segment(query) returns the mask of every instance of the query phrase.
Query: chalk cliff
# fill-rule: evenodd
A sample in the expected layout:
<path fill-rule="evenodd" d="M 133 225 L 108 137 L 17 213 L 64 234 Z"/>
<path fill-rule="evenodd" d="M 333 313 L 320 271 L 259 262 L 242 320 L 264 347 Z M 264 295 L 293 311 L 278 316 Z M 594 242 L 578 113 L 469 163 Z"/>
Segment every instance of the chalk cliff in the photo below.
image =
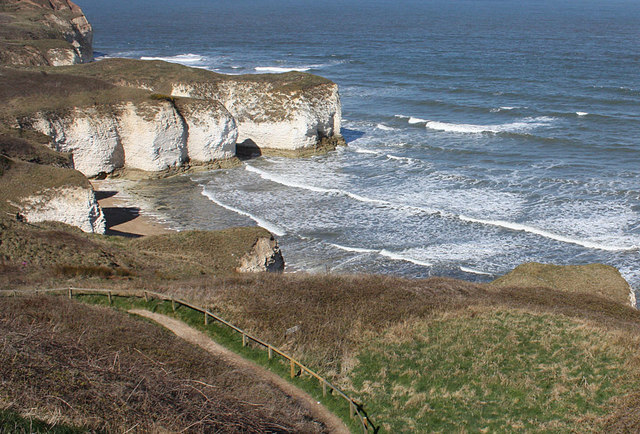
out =
<path fill-rule="evenodd" d="M 99 62 L 60 69 L 64 73 L 99 79 L 116 85 L 144 89 L 163 94 L 200 100 L 212 104 L 222 104 L 234 118 L 238 132 L 237 141 L 239 146 L 245 149 L 253 149 L 259 153 L 273 153 L 298 154 L 305 151 L 315 151 L 325 148 L 331 149 L 344 142 L 340 136 L 341 120 L 341 104 L 337 85 L 329 80 L 306 73 L 292 72 L 281 74 L 261 74 L 237 76 L 228 76 L 205 70 L 159 61 L 142 61 L 130 59 L 107 59 Z"/>
<path fill-rule="evenodd" d="M 250 251 L 240 258 L 240 265 L 236 270 L 239 272 L 280 272 L 284 270 L 285 265 L 283 257 L 277 242 L 273 236 L 263 236 L 258 238 Z"/>
<path fill-rule="evenodd" d="M 93 189 L 89 187 L 69 187 L 65 186 L 45 190 L 38 193 L 21 199 L 17 204 L 20 214 L 29 222 L 55 221 L 65 223 L 79 228 L 84 232 L 104 234 L 105 230 L 105 218 L 97 202 Z"/>
<path fill-rule="evenodd" d="M 152 172 L 178 167 L 188 162 L 197 163 L 234 157 L 237 131 L 233 118 L 220 104 L 213 102 L 205 104 L 201 101 L 149 99 L 143 101 L 115 103 L 111 105 L 80 107 L 57 111 L 41 111 L 29 116 L 23 116 L 18 121 L 20 127 L 38 131 L 51 137 L 55 150 L 72 153 L 74 167 L 89 177 L 112 173 L 118 169 L 134 169 Z"/>
<path fill-rule="evenodd" d="M 29 222 L 54 221 L 66 223 L 77 227 L 86 232 L 97 233 L 105 233 L 105 220 L 90 183 L 80 172 L 69 168 L 30 163 L 10 158 L 5 155 L 7 136 L 3 135 L 0 140 L 0 210 L 4 214 L 15 215 L 17 219 Z"/>
<path fill-rule="evenodd" d="M 0 5 L 0 64 L 8 65 L 45 66 L 53 66 L 68 65 L 87 62 L 93 60 L 93 51 L 92 47 L 93 31 L 91 26 L 80 8 L 74 3 L 68 0 L 1 0 Z"/>

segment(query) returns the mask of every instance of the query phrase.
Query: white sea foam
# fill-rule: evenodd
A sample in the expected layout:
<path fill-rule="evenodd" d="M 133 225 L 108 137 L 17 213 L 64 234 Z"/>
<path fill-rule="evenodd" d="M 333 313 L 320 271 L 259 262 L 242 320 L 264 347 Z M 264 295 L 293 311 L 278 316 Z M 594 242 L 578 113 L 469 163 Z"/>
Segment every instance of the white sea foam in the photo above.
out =
<path fill-rule="evenodd" d="M 413 124 L 426 123 L 430 121 L 424 119 L 412 117 L 409 117 L 408 122 L 409 124 Z"/>
<path fill-rule="evenodd" d="M 350 147 L 354 152 L 358 153 L 367 154 L 379 155 L 382 153 L 379 151 L 377 151 L 360 148 L 354 147 Z"/>
<path fill-rule="evenodd" d="M 215 198 L 212 194 L 207 191 L 204 187 L 201 194 L 206 197 L 213 202 L 222 207 L 236 213 L 247 217 L 251 219 L 257 223 L 257 225 L 278 236 L 283 236 L 287 233 L 283 228 L 273 223 L 244 211 L 224 203 Z"/>
<path fill-rule="evenodd" d="M 386 157 L 389 159 L 399 161 L 405 161 L 411 163 L 415 163 L 420 161 L 413 158 L 398 156 L 390 154 L 386 154 Z"/>
<path fill-rule="evenodd" d="M 397 115 L 394 115 L 394 117 L 402 119 L 408 119 L 411 117 L 409 116 L 399 114 L 395 114 Z"/>
<path fill-rule="evenodd" d="M 150 57 L 144 56 L 139 59 L 143 60 L 160 60 L 172 63 L 187 64 L 199 63 L 205 60 L 204 56 L 188 53 L 190 54 L 181 54 L 173 56 L 161 57 Z"/>
<path fill-rule="evenodd" d="M 581 117 L 586 116 L 590 113 L 586 112 L 576 112 L 576 115 Z"/>
<path fill-rule="evenodd" d="M 521 107 L 509 106 L 500 106 L 502 107 L 490 109 L 492 110 L 489 111 L 494 113 L 498 112 L 505 111 L 510 111 Z"/>
<path fill-rule="evenodd" d="M 269 73 L 282 73 L 295 71 L 298 72 L 303 72 L 308 71 L 315 68 L 319 68 L 324 65 L 306 65 L 299 67 L 288 67 L 266 66 L 258 66 L 253 69 L 258 72 Z"/>
<path fill-rule="evenodd" d="M 609 251 L 629 251 L 638 250 L 639 246 L 622 246 L 608 245 L 580 239 L 564 236 L 531 226 L 522 224 L 500 220 L 489 220 L 472 218 L 463 215 L 459 215 L 458 218 L 463 221 L 494 226 L 516 231 L 522 231 L 538 235 L 547 238 L 566 243 L 575 244 L 588 248 Z"/>
<path fill-rule="evenodd" d="M 418 265 L 422 266 L 429 267 L 433 266 L 433 264 L 429 262 L 418 259 L 398 253 L 393 252 L 383 249 L 378 253 L 382 256 L 389 258 L 393 260 L 397 260 L 409 262 Z"/>
<path fill-rule="evenodd" d="M 245 166 L 245 170 L 255 173 L 264 179 L 294 188 L 298 188 L 320 193 L 343 195 L 362 202 L 373 203 L 381 205 L 389 205 L 390 202 L 366 197 L 353 193 L 339 189 L 318 187 L 293 181 L 285 178 L 265 171 L 246 164 Z"/>
<path fill-rule="evenodd" d="M 426 122 L 426 127 L 430 129 L 447 132 L 471 134 L 510 132 L 522 132 L 531 130 L 538 127 L 547 126 L 556 119 L 549 117 L 538 117 L 534 118 L 525 118 L 520 121 L 502 124 L 479 125 L 471 124 L 460 124 L 432 121 Z"/>
<path fill-rule="evenodd" d="M 409 262 L 421 266 L 430 267 L 434 264 L 428 262 L 405 255 L 400 253 L 392 252 L 386 249 L 378 250 L 345 246 L 329 243 L 329 245 L 342 250 L 350 252 L 359 253 L 376 253 L 382 256 L 393 260 Z"/>
<path fill-rule="evenodd" d="M 392 131 L 396 130 L 396 128 L 390 127 L 383 124 L 377 124 L 376 127 L 377 128 L 384 131 Z"/>
<path fill-rule="evenodd" d="M 460 265 L 459 269 L 464 272 L 473 274 L 482 275 L 493 276 L 494 274 L 478 270 L 467 267 L 461 266 Z"/>
<path fill-rule="evenodd" d="M 516 231 L 521 231 L 530 233 L 561 242 L 579 245 L 588 248 L 609 251 L 631 251 L 640 249 L 638 246 L 628 246 L 610 245 L 579 239 L 557 234 L 546 230 L 527 225 L 501 220 L 491 220 L 474 218 L 463 215 L 456 215 L 449 212 L 419 206 L 396 203 L 385 200 L 366 197 L 348 191 L 332 188 L 325 188 L 299 183 L 254 167 L 249 165 L 245 165 L 246 170 L 257 174 L 264 179 L 294 188 L 298 188 L 319 193 L 342 195 L 364 203 L 369 203 L 394 208 L 400 210 L 409 210 L 413 212 L 424 213 L 431 215 L 438 215 L 447 218 L 456 218 L 462 221 L 467 222 L 493 226 Z"/>
<path fill-rule="evenodd" d="M 345 246 L 340 245 L 332 243 L 328 243 L 330 245 L 341 250 L 348 251 L 346 252 L 365 253 L 379 253 L 379 250 L 368 249 L 364 248 L 360 248 Z"/>

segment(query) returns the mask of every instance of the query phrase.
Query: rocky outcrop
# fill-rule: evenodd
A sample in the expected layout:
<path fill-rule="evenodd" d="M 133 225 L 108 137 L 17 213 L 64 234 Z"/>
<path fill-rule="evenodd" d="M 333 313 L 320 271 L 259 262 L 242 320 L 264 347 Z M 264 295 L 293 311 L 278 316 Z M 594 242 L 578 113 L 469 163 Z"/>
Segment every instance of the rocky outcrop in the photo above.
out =
<path fill-rule="evenodd" d="M 251 250 L 240 258 L 240 265 L 237 269 L 238 272 L 283 272 L 285 264 L 284 260 L 277 242 L 273 236 L 268 237 L 262 237 L 258 238 Z"/>
<path fill-rule="evenodd" d="M 90 177 L 111 173 L 118 169 L 133 169 L 153 172 L 181 166 L 190 161 L 196 163 L 234 157 L 237 132 L 233 118 L 219 103 L 183 100 L 176 103 L 170 99 L 157 98 L 144 101 L 122 103 L 113 105 L 71 109 L 60 112 L 45 111 L 19 119 L 19 126 L 38 131 L 51 137 L 55 150 L 72 153 L 75 168 Z"/>
<path fill-rule="evenodd" d="M 636 307 L 636 299 L 633 290 L 617 269 L 611 266 L 600 264 L 557 266 L 559 265 L 533 263 L 525 263 L 517 267 L 512 271 L 492 282 L 491 285 L 503 287 L 507 286 L 524 288 L 544 287 L 562 291 L 586 293 L 600 295 L 631 306 Z"/>
<path fill-rule="evenodd" d="M 329 80 L 306 73 L 292 72 L 281 74 L 261 74 L 238 76 L 218 74 L 214 72 L 160 61 L 144 61 L 129 59 L 108 59 L 98 62 L 66 69 L 62 71 L 102 80 L 120 86 L 134 87 L 158 93 L 204 101 L 208 104 L 222 104 L 233 117 L 237 126 L 239 147 L 253 148 L 260 153 L 287 153 L 296 154 L 309 150 L 330 149 L 344 142 L 340 136 L 341 120 L 341 104 L 337 85 Z"/>
<path fill-rule="evenodd" d="M 86 232 L 105 233 L 105 220 L 101 209 L 98 204 L 92 187 L 86 177 L 74 169 L 43 164 L 38 164 L 17 160 L 0 154 L 0 212 L 4 215 L 15 215 L 18 220 L 30 222 L 55 221 L 69 224 L 77 227 Z"/>
<path fill-rule="evenodd" d="M 48 66 L 58 66 L 89 62 L 93 59 L 93 52 L 92 45 L 93 33 L 92 28 L 82 11 L 76 4 L 68 0 L 3 0 L 0 4 L 0 21 L 2 25 L 0 32 L 0 64 L 9 65 Z"/>
<path fill-rule="evenodd" d="M 279 89 L 267 81 L 260 81 L 257 76 L 255 80 L 236 80 L 230 78 L 214 88 L 205 84 L 174 83 L 172 87 L 172 95 L 220 101 L 234 117 L 238 125 L 238 144 L 248 146 L 254 145 L 263 153 L 267 153 L 271 150 L 298 151 L 315 147 L 324 138 L 339 135 L 341 126 L 341 105 L 337 85 L 330 82 L 320 84 L 308 90 L 298 89 L 293 90 Z"/>
<path fill-rule="evenodd" d="M 65 223 L 79 228 L 85 232 L 103 234 L 105 233 L 105 218 L 97 202 L 93 189 L 72 186 L 49 189 L 22 199 L 17 204 L 20 214 L 29 222 L 55 221 Z"/>

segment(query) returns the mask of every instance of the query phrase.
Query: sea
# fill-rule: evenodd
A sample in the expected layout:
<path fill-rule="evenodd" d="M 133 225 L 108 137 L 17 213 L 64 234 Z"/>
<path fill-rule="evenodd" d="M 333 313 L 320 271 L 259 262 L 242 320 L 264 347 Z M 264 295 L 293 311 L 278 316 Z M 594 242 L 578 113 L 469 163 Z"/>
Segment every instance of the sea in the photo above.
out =
<path fill-rule="evenodd" d="M 188 175 L 141 185 L 131 193 L 150 213 L 176 229 L 217 229 L 240 225 L 259 225 L 276 234 L 290 272 L 377 273 L 408 277 L 444 276 L 487 282 L 528 261 L 561 264 L 605 263 L 616 267 L 637 291 L 640 287 L 640 2 L 625 0 L 225 0 L 77 0 L 95 29 L 94 46 L 98 59 L 112 57 L 164 60 L 227 74 L 270 73 L 302 71 L 327 77 L 339 85 L 343 111 L 343 135 L 349 145 L 326 155 L 296 159 L 265 157 L 244 161 L 240 167 Z"/>

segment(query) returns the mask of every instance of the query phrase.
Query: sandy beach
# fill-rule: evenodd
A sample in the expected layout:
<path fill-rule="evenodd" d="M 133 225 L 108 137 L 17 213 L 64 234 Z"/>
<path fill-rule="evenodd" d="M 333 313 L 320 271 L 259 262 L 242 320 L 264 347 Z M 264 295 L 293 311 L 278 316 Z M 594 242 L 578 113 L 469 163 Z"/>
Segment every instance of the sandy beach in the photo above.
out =
<path fill-rule="evenodd" d="M 134 237 L 164 234 L 174 232 L 173 230 L 159 222 L 151 216 L 145 215 L 141 209 L 132 204 L 123 197 L 123 193 L 116 184 L 110 181 L 94 180 L 90 182 L 92 183 L 98 202 L 102 209 L 106 220 L 106 235 L 112 235 Z"/>

